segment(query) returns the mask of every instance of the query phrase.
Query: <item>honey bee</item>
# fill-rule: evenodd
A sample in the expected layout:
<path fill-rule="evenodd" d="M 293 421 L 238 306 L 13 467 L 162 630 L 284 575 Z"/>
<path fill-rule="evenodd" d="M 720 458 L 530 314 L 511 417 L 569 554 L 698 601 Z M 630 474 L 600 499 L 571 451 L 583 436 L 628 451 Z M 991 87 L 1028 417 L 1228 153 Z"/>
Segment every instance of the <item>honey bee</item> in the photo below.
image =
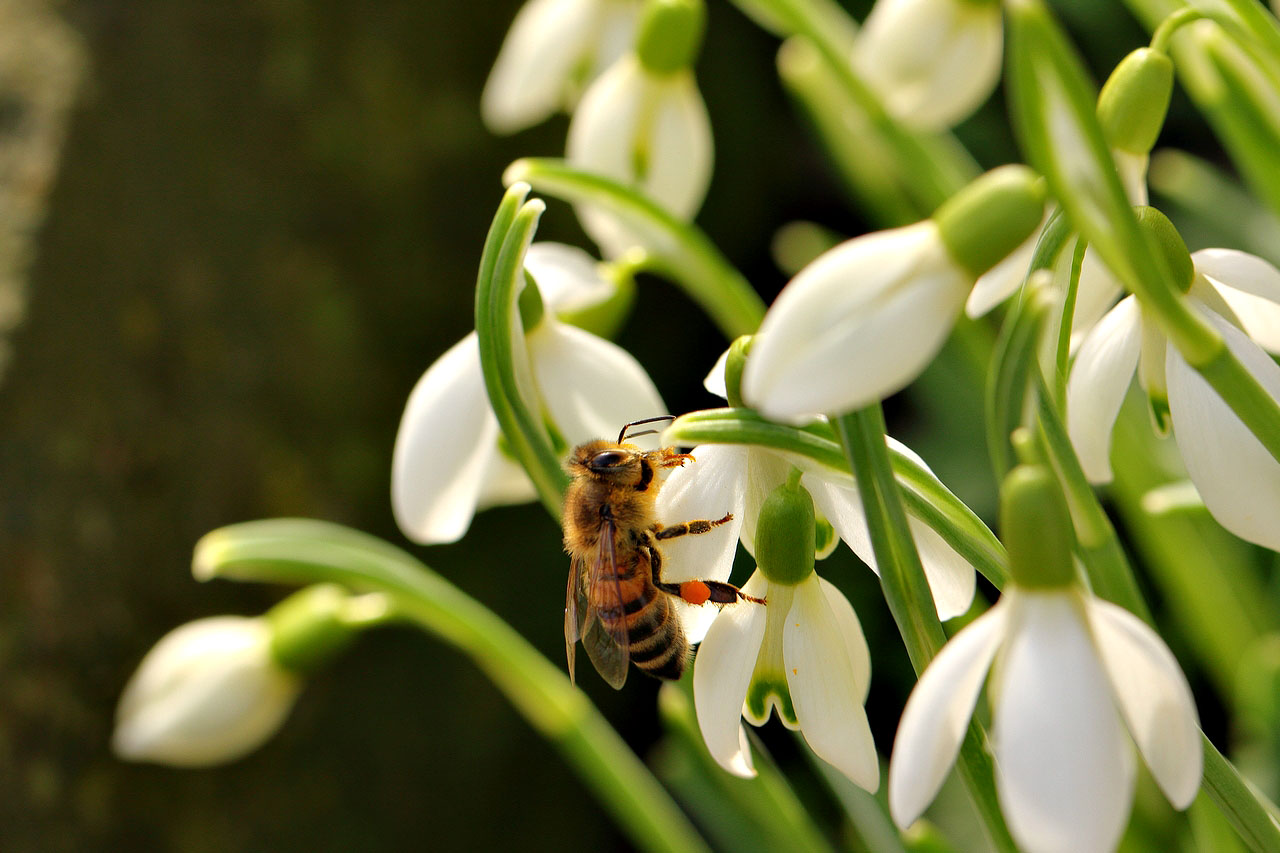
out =
<path fill-rule="evenodd" d="M 573 479 L 566 493 L 563 516 L 564 544 L 572 559 L 566 594 L 564 631 L 569 675 L 574 680 L 576 642 L 581 640 L 589 658 L 606 681 L 617 690 L 626 682 L 629 661 L 649 675 L 664 679 L 680 679 L 691 654 L 674 602 L 677 597 L 692 604 L 727 604 L 741 599 L 764 605 L 766 601 L 746 595 L 731 584 L 704 579 L 671 584 L 662 580 L 660 540 L 706 533 L 732 519 L 732 513 L 715 520 L 692 520 L 666 527 L 652 518 L 659 485 L 658 470 L 679 467 L 694 457 L 668 448 L 647 452 L 624 442 L 630 427 L 671 417 L 635 421 L 623 428 L 616 443 L 599 439 L 576 447 L 565 466 Z"/>

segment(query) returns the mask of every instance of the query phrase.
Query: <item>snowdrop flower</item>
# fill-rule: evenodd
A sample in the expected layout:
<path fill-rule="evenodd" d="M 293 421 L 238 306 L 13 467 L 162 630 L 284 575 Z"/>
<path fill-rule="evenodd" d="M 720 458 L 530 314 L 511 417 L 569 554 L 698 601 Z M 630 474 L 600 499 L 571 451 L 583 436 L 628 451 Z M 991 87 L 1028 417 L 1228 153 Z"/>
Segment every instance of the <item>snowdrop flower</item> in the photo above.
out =
<path fill-rule="evenodd" d="M 556 110 L 571 108 L 583 88 L 610 66 L 631 46 L 640 9 L 638 0 L 529 0 L 515 17 L 481 96 L 481 115 L 486 125 L 495 133 L 508 134 L 545 120 Z"/>
<path fill-rule="evenodd" d="M 870 87 L 879 95 L 891 115 L 906 124 L 923 131 L 942 131 L 960 122 L 987 100 L 999 79 L 1002 59 L 1003 33 L 1000 3 L 980 0 L 877 0 L 857 37 L 853 55 L 854 66 Z"/>
<path fill-rule="evenodd" d="M 774 709 L 786 727 L 800 730 L 814 752 L 866 790 L 875 791 L 879 783 L 878 759 L 863 705 L 869 686 L 871 657 L 853 607 L 834 586 L 814 574 L 814 504 L 794 476 L 764 502 L 757 543 L 759 567 L 743 588 L 747 594 L 768 599 L 765 607 L 729 607 L 720 612 L 703 639 L 694 668 L 694 702 L 700 729 L 712 757 L 729 772 L 746 777 L 756 775 L 740 719 L 744 716 L 754 725 L 763 725 Z"/>
<path fill-rule="evenodd" d="M 291 595 L 262 617 L 219 616 L 195 620 L 168 633 L 148 652 L 125 687 L 118 706 L 112 746 L 117 755 L 125 760 L 154 762 L 179 767 L 200 767 L 232 762 L 258 747 L 279 729 L 300 692 L 303 677 L 344 647 L 360 625 L 374 624 L 388 613 L 383 596 L 352 596 L 334 585 L 315 585 Z"/>
<path fill-rule="evenodd" d="M 411 393 L 396 438 L 392 469 L 392 506 L 398 525 L 407 537 L 423 544 L 453 542 L 463 537 L 477 509 L 534 500 L 535 490 L 520 466 L 499 450 L 499 425 L 490 407 L 482 375 L 477 337 L 473 331 L 442 355 L 425 373 Z M 536 284 L 545 308 L 526 318 L 526 343 L 533 376 L 550 417 L 568 446 L 615 432 L 619 425 L 666 410 L 652 381 L 630 354 L 608 341 L 558 320 L 557 312 L 581 311 L 610 297 L 615 289 L 596 272 L 596 264 L 581 250 L 546 243 L 530 245 L 524 267 Z"/>
<path fill-rule="evenodd" d="M 1203 760 L 1196 712 L 1188 685 L 1170 651 L 1151 628 L 1124 609 L 1093 597 L 1074 582 L 1069 523 L 1061 496 L 1045 469 L 1021 467 L 1011 474 L 1002 493 L 1002 516 L 1014 577 L 997 604 L 955 636 L 924 671 L 902 714 L 889 769 L 889 805 L 896 824 L 905 828 L 915 821 L 939 790 L 956 756 L 983 685 L 990 670 L 991 735 L 998 799 L 1015 841 L 1029 853 L 1114 850 L 1127 823 L 1136 779 L 1131 739 L 1163 792 L 1175 807 L 1185 810 L 1199 789 Z"/>
<path fill-rule="evenodd" d="M 1215 519 L 1236 536 L 1280 551 L 1280 533 L 1273 520 L 1280 516 L 1280 465 L 1199 374 L 1190 367 L 1132 295 L 1109 311 L 1083 341 L 1072 366 L 1067 389 L 1067 429 L 1087 477 L 1094 483 L 1108 483 L 1112 475 L 1109 459 L 1112 429 L 1135 371 L 1161 426 L 1167 410 L 1177 445 L 1192 481 Z M 1280 369 L 1264 350 L 1280 353 L 1280 271 L 1258 257 L 1234 250 L 1211 249 L 1195 252 L 1187 263 L 1183 246 L 1184 281 L 1191 281 L 1188 297 L 1220 332 L 1233 353 L 1270 394 L 1280 399 Z M 1141 219 L 1157 221 L 1170 238 L 1180 240 L 1166 218 L 1154 211 Z"/>
<path fill-rule="evenodd" d="M 635 50 L 621 58 L 590 86 L 575 111 L 569 127 L 566 157 L 573 166 L 617 180 L 639 191 L 681 219 L 692 219 L 701 205 L 710 182 L 713 148 L 709 116 L 689 68 L 701 43 L 705 12 L 701 0 L 653 0 L 646 6 Z M 643 238 L 607 212 L 588 205 L 579 205 L 576 210 L 585 231 L 596 241 L 605 257 L 616 258 L 632 246 L 643 245 Z"/>
<path fill-rule="evenodd" d="M 763 320 L 742 379 L 745 402 L 772 419 L 797 423 L 819 414 L 846 413 L 904 388 L 927 366 L 945 342 L 977 278 L 1025 240 L 1042 219 L 1043 196 L 1034 173 L 1022 166 L 1006 166 L 986 174 L 943 205 L 932 218 L 914 225 L 855 238 L 832 248 L 807 266 L 783 289 Z"/>

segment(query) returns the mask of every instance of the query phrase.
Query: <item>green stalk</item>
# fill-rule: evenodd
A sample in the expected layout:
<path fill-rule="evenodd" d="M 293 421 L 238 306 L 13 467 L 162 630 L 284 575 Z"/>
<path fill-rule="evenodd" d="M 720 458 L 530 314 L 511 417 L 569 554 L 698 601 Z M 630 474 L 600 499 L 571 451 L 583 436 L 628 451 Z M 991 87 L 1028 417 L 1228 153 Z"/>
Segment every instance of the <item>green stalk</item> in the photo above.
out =
<path fill-rule="evenodd" d="M 377 538 L 339 525 L 309 519 L 273 519 L 228 526 L 205 535 L 196 546 L 192 571 L 198 579 L 224 578 L 286 584 L 337 583 L 356 591 L 381 592 L 392 599 L 396 613 L 468 655 L 540 734 L 557 747 L 599 800 L 640 849 L 673 853 L 701 853 L 708 848 L 679 808 L 579 689 L 505 622 L 405 552 Z"/>
<path fill-rule="evenodd" d="M 918 676 L 946 642 L 946 636 L 938 619 L 932 596 L 909 529 L 892 470 L 885 436 L 883 414 L 878 403 L 835 419 L 835 426 L 857 480 L 886 599 Z M 986 736 L 979 722 L 971 721 L 960 751 L 957 766 L 983 819 L 992 842 L 998 850 L 1013 851 L 1017 849 L 1003 821 L 995 791 L 992 760 L 985 747 Z"/>
<path fill-rule="evenodd" d="M 646 258 L 642 266 L 666 277 L 681 287 L 690 298 L 702 308 L 729 340 L 757 331 L 766 307 L 750 284 L 724 257 L 710 240 L 696 227 L 677 218 L 645 196 L 608 178 L 575 169 L 560 159 L 526 158 L 513 162 L 504 173 L 504 183 L 513 188 L 525 181 L 539 192 L 576 204 L 589 204 L 609 211 L 644 236 Z"/>
<path fill-rule="evenodd" d="M 540 402 L 527 396 L 532 387 L 517 300 L 518 291 L 523 279 L 523 259 L 545 205 L 540 200 L 524 201 L 530 187 L 517 183 L 506 192 L 485 242 L 477 283 L 475 320 L 482 370 L 490 403 L 512 453 L 529 475 L 543 504 L 555 519 L 559 519 L 567 480 L 541 415 Z M 518 376 L 522 367 L 526 377 Z"/>

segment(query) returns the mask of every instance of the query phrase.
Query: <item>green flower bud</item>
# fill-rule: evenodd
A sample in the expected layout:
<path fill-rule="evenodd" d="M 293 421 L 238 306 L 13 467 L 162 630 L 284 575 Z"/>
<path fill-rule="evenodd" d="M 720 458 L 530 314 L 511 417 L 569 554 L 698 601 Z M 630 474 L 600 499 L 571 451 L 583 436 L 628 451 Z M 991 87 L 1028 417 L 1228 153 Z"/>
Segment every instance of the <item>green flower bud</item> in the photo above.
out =
<path fill-rule="evenodd" d="M 753 340 L 753 336 L 745 335 L 736 339 L 730 347 L 725 364 L 725 374 L 726 400 L 731 407 L 740 407 L 744 405 L 741 393 L 741 385 L 742 375 Z"/>
<path fill-rule="evenodd" d="M 1075 581 L 1073 554 L 1074 534 L 1065 500 L 1054 478 L 1044 465 L 1022 465 L 1016 467 L 1005 477 L 1000 496 L 1002 537 L 1008 552 L 1012 577 L 1019 586 L 1030 589 L 1058 588 L 1070 585 Z"/>
<path fill-rule="evenodd" d="M 1112 148 L 1141 155 L 1151 150 L 1164 123 L 1173 90 L 1173 63 L 1164 52 L 1145 47 L 1133 51 L 1118 64 L 1104 85 L 1098 98 L 1097 115 L 1108 144 Z"/>
<path fill-rule="evenodd" d="M 768 496 L 760 510 L 755 539 L 755 555 L 760 569 L 770 582 L 790 586 L 797 585 L 813 572 L 815 560 L 815 512 L 812 498 L 800 482 L 800 471 L 794 468 L 791 477 Z"/>
<path fill-rule="evenodd" d="M 526 269 L 524 272 L 525 286 L 520 292 L 517 303 L 523 330 L 528 332 L 535 328 L 541 321 L 545 310 L 539 289 L 533 276 Z"/>
<path fill-rule="evenodd" d="M 270 647 L 272 658 L 286 671 L 301 674 L 307 674 L 316 670 L 347 644 L 358 629 L 347 616 L 347 608 L 352 598 L 343 588 L 332 584 L 319 584 L 302 589 L 282 601 L 264 615 L 272 632 Z"/>
<path fill-rule="evenodd" d="M 670 74 L 687 68 L 693 64 L 701 45 L 706 15 L 703 0 L 648 0 L 643 11 L 634 51 L 644 67 L 655 74 Z"/>
<path fill-rule="evenodd" d="M 832 524 L 825 518 L 819 514 L 816 519 L 815 530 L 815 559 L 825 559 L 833 553 L 840 540 Z"/>
<path fill-rule="evenodd" d="M 976 279 L 1005 257 L 1027 239 L 1042 222 L 1045 193 L 1044 182 L 1029 168 L 1019 165 L 1010 165 L 997 168 L 979 177 L 943 204 L 932 216 L 951 258 Z"/>
<path fill-rule="evenodd" d="M 1147 206 L 1141 206 L 1134 209 L 1139 225 L 1149 243 L 1163 259 L 1175 286 L 1183 293 L 1189 292 L 1194 276 L 1194 265 L 1184 241 L 1170 220 L 1157 209 Z"/>

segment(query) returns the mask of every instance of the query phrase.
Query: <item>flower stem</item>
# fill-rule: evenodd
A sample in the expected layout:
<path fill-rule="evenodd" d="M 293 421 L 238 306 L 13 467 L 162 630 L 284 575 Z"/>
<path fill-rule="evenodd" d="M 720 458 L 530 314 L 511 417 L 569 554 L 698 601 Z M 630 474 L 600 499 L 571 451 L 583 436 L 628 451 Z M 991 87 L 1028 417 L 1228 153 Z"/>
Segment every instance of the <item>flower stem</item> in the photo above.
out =
<path fill-rule="evenodd" d="M 858 483 L 869 532 L 888 605 L 899 628 L 917 675 L 921 674 L 946 641 L 897 490 L 885 437 L 883 414 L 878 403 L 833 420 Z M 1009 852 L 1017 849 L 1006 828 L 995 793 L 992 760 L 985 747 L 985 733 L 978 721 L 971 722 L 961 747 L 958 766 L 996 848 Z"/>
<path fill-rule="evenodd" d="M 286 584 L 338 583 L 353 590 L 385 593 L 403 618 L 464 652 L 482 669 L 531 725 L 556 746 L 640 849 L 678 853 L 702 853 L 708 847 L 678 807 L 582 692 L 571 685 L 567 677 L 494 613 L 441 578 L 409 554 L 377 538 L 340 525 L 308 519 L 269 519 L 230 526 L 209 533 L 197 543 L 192 570 L 198 579 L 224 578 Z"/>
<path fill-rule="evenodd" d="M 477 281 L 475 318 L 482 370 L 491 406 L 513 455 L 528 473 L 543 505 L 558 520 L 568 480 L 542 419 L 540 401 L 529 398 L 533 388 L 517 304 L 518 288 L 523 279 L 523 259 L 545 205 L 539 200 L 524 202 L 529 189 L 527 184 L 515 184 L 505 194 L 486 239 Z"/>
<path fill-rule="evenodd" d="M 643 195 L 610 179 L 572 168 L 560 159 L 526 158 L 513 162 L 504 173 L 504 181 L 513 189 L 525 181 L 539 192 L 576 204 L 590 204 L 608 210 L 644 236 L 646 257 L 644 267 L 668 278 L 680 286 L 693 301 L 703 308 L 729 340 L 755 332 L 764 314 L 765 306 L 750 284 L 724 257 L 710 240 L 696 227 L 677 218 Z"/>

